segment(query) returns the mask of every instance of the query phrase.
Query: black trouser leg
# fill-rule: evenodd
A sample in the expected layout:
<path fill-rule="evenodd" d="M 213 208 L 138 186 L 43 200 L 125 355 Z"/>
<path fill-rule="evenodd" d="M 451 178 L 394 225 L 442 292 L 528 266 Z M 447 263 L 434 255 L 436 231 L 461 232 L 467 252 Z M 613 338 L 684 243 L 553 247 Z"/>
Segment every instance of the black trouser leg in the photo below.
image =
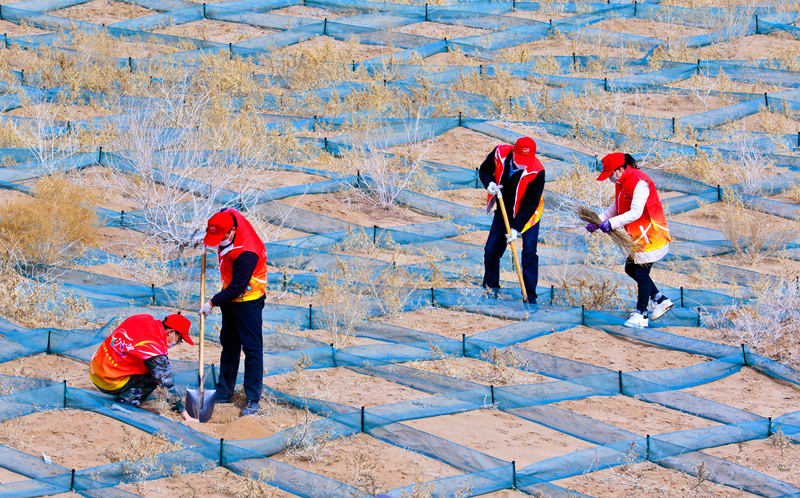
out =
<path fill-rule="evenodd" d="M 235 316 L 236 312 L 232 302 L 220 306 L 222 313 L 220 336 L 220 342 L 222 349 L 220 356 L 220 370 L 219 377 L 216 388 L 217 394 L 222 398 L 229 398 L 234 394 L 241 353 L 241 344 Z"/>
<path fill-rule="evenodd" d="M 649 300 L 654 298 L 659 291 L 650 276 L 650 272 L 654 263 L 637 264 L 630 258 L 628 258 L 625 265 L 625 271 L 637 284 L 638 292 L 636 309 L 643 314 L 647 311 Z"/>
<path fill-rule="evenodd" d="M 99 391 L 109 394 L 116 395 L 116 401 L 134 406 L 139 407 L 141 403 L 149 397 L 156 388 L 158 384 L 154 377 L 149 373 L 141 374 L 131 375 L 127 383 L 119 389 L 112 391 L 105 390 L 98 387 Z"/>
<path fill-rule="evenodd" d="M 504 223 L 501 213 L 496 211 L 485 246 L 484 253 L 484 263 L 485 269 L 483 281 L 483 287 L 497 290 L 500 286 L 500 281 L 499 277 L 500 267 L 500 261 L 506 249 L 507 243 L 505 236 L 506 232 Z"/>
<path fill-rule="evenodd" d="M 222 314 L 222 329 L 220 333 L 220 341 L 222 348 L 220 360 L 220 378 L 216 389 L 221 396 L 231 396 L 234 392 L 241 352 L 245 354 L 244 390 L 248 401 L 260 401 L 263 385 L 263 354 L 262 313 L 265 301 L 265 296 L 259 299 L 245 302 L 227 303 L 221 306 Z"/>

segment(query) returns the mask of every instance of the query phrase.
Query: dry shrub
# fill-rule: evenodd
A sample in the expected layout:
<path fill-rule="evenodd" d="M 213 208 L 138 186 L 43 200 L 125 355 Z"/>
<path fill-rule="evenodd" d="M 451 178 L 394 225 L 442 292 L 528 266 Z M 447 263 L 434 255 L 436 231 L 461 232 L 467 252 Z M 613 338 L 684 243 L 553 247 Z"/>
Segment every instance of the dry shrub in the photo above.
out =
<path fill-rule="evenodd" d="M 547 189 L 589 206 L 602 207 L 610 205 L 614 197 L 614 186 L 611 182 L 605 181 L 600 182 L 596 181 L 598 173 L 584 164 L 580 164 L 575 158 L 570 169 L 566 171 L 557 179 L 548 183 Z"/>
<path fill-rule="evenodd" d="M 352 476 L 349 484 L 365 492 L 370 496 L 378 495 L 381 485 L 379 478 L 375 475 L 378 462 L 368 453 L 359 449 L 354 454 L 352 459 L 345 459 L 345 463 Z"/>
<path fill-rule="evenodd" d="M 711 185 L 727 185 L 731 183 L 730 166 L 718 153 L 707 154 L 705 150 L 698 150 L 697 154 L 693 156 L 672 156 L 664 158 L 660 157 L 655 158 L 656 167 L 665 171 L 689 178 Z"/>
<path fill-rule="evenodd" d="M 515 383 L 515 379 L 520 370 L 528 365 L 528 360 L 524 359 L 510 347 L 503 349 L 492 347 L 489 350 L 481 352 L 480 358 L 490 364 L 491 368 L 487 374 L 480 372 L 474 372 L 473 378 L 478 378 L 485 381 L 501 385 L 511 384 Z"/>
<path fill-rule="evenodd" d="M 774 448 L 778 449 L 780 454 L 779 459 L 778 470 L 784 472 L 789 471 L 791 467 L 787 463 L 789 450 L 795 445 L 783 432 L 780 427 L 777 432 L 771 435 L 769 439 Z"/>
<path fill-rule="evenodd" d="M 716 496 L 715 489 L 722 486 L 713 482 L 714 477 L 712 473 L 707 467 L 703 461 L 693 469 L 693 475 L 683 474 L 685 483 L 680 490 L 680 497 L 691 498 L 696 498 L 708 496 Z"/>
<path fill-rule="evenodd" d="M 643 459 L 636 450 L 636 443 L 631 442 L 623 457 L 619 466 L 609 468 L 610 475 L 604 476 L 587 470 L 579 479 L 594 484 L 604 484 L 613 486 L 617 489 L 632 490 L 631 496 L 638 496 L 641 492 L 641 496 L 670 496 L 670 488 L 656 478 L 660 467 L 652 462 Z"/>
<path fill-rule="evenodd" d="M 724 197 L 725 205 L 720 213 L 721 229 L 723 235 L 731 244 L 738 258 L 748 265 L 754 265 L 766 258 L 777 254 L 800 235 L 800 223 L 793 221 L 776 219 L 773 223 L 765 222 L 764 216 L 746 207 L 740 196 L 727 190 Z"/>
<path fill-rule="evenodd" d="M 420 370 L 432 372 L 451 377 L 458 377 L 459 370 L 456 368 L 453 356 L 447 354 L 436 344 L 429 342 L 429 346 L 433 360 L 431 361 L 413 361 L 406 363 L 406 366 Z"/>
<path fill-rule="evenodd" d="M 359 269 L 346 263 L 337 257 L 336 263 L 332 269 L 327 272 L 318 274 L 318 285 L 316 294 L 319 304 L 325 306 L 324 311 L 318 312 L 315 318 L 320 327 L 331 332 L 331 343 L 338 349 L 344 347 L 350 338 L 355 327 L 367 317 L 368 305 L 364 300 L 363 290 L 359 282 L 363 281 L 366 275 L 359 273 Z"/>
<path fill-rule="evenodd" d="M 312 462 L 325 461 L 328 457 L 335 456 L 334 440 L 336 439 L 336 435 L 329 426 L 323 429 L 311 426 L 310 419 L 310 411 L 306 409 L 304 415 L 304 420 L 302 424 L 294 427 L 291 434 L 287 437 L 287 445 L 284 453 L 291 458 L 303 461 Z"/>
<path fill-rule="evenodd" d="M 112 462 L 130 461 L 135 462 L 141 461 L 165 453 L 183 449 L 183 445 L 179 443 L 172 443 L 166 434 L 160 431 L 155 434 L 134 434 L 125 427 L 123 427 L 125 438 L 124 444 L 111 449 L 111 448 L 105 450 L 104 455 Z"/>
<path fill-rule="evenodd" d="M 596 310 L 609 310 L 620 309 L 622 304 L 619 294 L 621 288 L 619 280 L 613 277 L 596 277 L 588 275 L 569 281 L 564 280 L 560 284 L 564 291 L 558 293 L 552 303 L 569 306 L 582 306 L 587 309 Z"/>
<path fill-rule="evenodd" d="M 406 129 L 408 143 L 397 150 L 391 155 L 383 152 L 377 137 L 371 137 L 368 132 L 364 137 L 365 141 L 374 145 L 353 148 L 343 154 L 343 163 L 352 165 L 351 172 L 359 175 L 356 187 L 350 191 L 358 198 L 376 207 L 384 209 L 394 209 L 396 199 L 404 190 L 433 191 L 434 181 L 423 168 L 424 157 L 432 144 L 432 140 L 422 138 L 418 120 Z M 356 166 L 356 171 L 352 171 L 352 166 Z"/>
<path fill-rule="evenodd" d="M 159 455 L 183 449 L 183 444 L 171 442 L 165 433 L 160 430 L 155 435 L 145 434 L 134 435 L 126 427 L 122 427 L 126 437 L 123 444 L 112 449 L 106 449 L 104 455 L 112 462 L 123 462 L 121 471 L 123 475 L 137 480 L 138 492 L 145 496 L 147 492 L 146 482 L 152 475 L 162 473 L 164 469 Z M 173 474 L 177 470 L 173 468 Z"/>
<path fill-rule="evenodd" d="M 93 327 L 97 325 L 94 320 L 92 303 L 85 298 L 64 290 L 62 285 L 55 282 L 29 280 L 7 261 L 0 263 L 0 313 L 1 317 L 28 328 L 55 327 L 66 329 Z"/>
<path fill-rule="evenodd" d="M 238 478 L 230 476 L 223 482 L 214 484 L 214 491 L 225 494 L 234 498 L 272 498 L 275 494 L 278 488 L 266 484 L 273 479 L 275 472 L 272 467 L 262 468 L 255 475 L 248 465 L 243 473 L 242 478 Z"/>
<path fill-rule="evenodd" d="M 0 422 L 0 442 L 5 446 L 13 447 L 18 449 L 23 447 L 31 440 L 31 436 L 26 435 L 25 425 L 25 420 L 21 418 L 11 419 Z"/>
<path fill-rule="evenodd" d="M 401 498 L 436 498 L 434 494 L 434 485 L 429 483 L 422 482 L 422 478 L 418 477 L 415 484 L 412 487 L 411 491 L 402 491 L 400 497 Z M 472 489 L 471 485 L 467 484 L 462 488 L 456 488 L 451 496 L 454 498 L 466 498 L 472 495 Z"/>
<path fill-rule="evenodd" d="M 454 85 L 454 90 L 487 96 L 497 109 L 500 116 L 508 116 L 512 111 L 511 99 L 550 89 L 544 85 L 530 79 L 525 79 L 513 76 L 507 71 L 498 68 L 492 75 L 482 75 L 474 71 L 461 75 Z"/>
<path fill-rule="evenodd" d="M 800 340 L 798 333 L 800 322 L 800 291 L 795 281 L 787 279 L 777 283 L 767 280 L 753 287 L 756 291 L 751 303 L 743 306 L 729 306 L 721 308 L 717 314 L 704 317 L 704 323 L 721 331 L 726 342 L 735 346 L 746 343 L 753 352 L 796 368 L 800 367 Z"/>
<path fill-rule="evenodd" d="M 312 360 L 306 357 L 305 353 L 301 353 L 301 358 L 292 364 L 292 372 L 287 375 L 287 392 L 302 398 L 310 398 L 320 400 L 328 400 L 332 398 L 333 393 L 330 387 L 330 381 L 328 376 L 320 370 L 310 375 L 305 371 L 312 364 Z"/>
<path fill-rule="evenodd" d="M 96 232 L 97 216 L 94 210 L 83 202 L 87 195 L 85 191 L 60 175 L 52 175 L 41 179 L 35 188 L 34 197 L 9 201 L 0 207 L 0 240 L 7 255 L 23 263 L 51 265 L 64 262 L 71 256 L 79 255 L 85 247 L 99 240 Z"/>
<path fill-rule="evenodd" d="M 298 91 L 331 86 L 340 81 L 354 81 L 367 78 L 365 70 L 357 68 L 356 73 L 348 68 L 353 60 L 360 60 L 358 39 L 354 38 L 343 44 L 333 42 L 329 37 L 320 37 L 307 41 L 301 46 L 272 51 L 269 56 L 263 56 L 261 65 L 267 74 L 280 74 L 284 79 L 285 83 L 291 90 Z"/>

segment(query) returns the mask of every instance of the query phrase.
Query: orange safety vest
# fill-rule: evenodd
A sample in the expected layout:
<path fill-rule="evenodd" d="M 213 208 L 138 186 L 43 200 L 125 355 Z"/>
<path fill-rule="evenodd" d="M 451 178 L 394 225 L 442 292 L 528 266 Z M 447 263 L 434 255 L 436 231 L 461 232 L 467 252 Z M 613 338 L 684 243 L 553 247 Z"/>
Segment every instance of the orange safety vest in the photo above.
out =
<path fill-rule="evenodd" d="M 671 241 L 666 219 L 663 210 L 662 204 L 652 180 L 642 171 L 629 166 L 616 183 L 615 208 L 618 215 L 630 211 L 634 190 L 640 181 L 647 182 L 649 189 L 649 195 L 640 218 L 624 227 L 638 246 L 640 252 L 646 252 L 662 248 Z"/>
<path fill-rule="evenodd" d="M 534 164 L 529 166 L 523 171 L 515 193 L 515 199 L 513 217 L 518 213 L 528 185 L 536 178 L 537 174 L 544 171 L 544 167 L 538 159 L 534 157 Z M 495 183 L 501 186 L 506 159 L 515 147 L 511 145 L 500 145 L 496 147 L 494 159 L 495 163 Z M 531 218 L 521 232 L 523 232 L 540 221 L 543 210 L 543 197 L 542 197 L 536 210 Z M 496 201 L 496 196 L 489 194 L 487 198 L 487 214 L 490 212 Z"/>
<path fill-rule="evenodd" d="M 258 262 L 246 289 L 242 294 L 231 302 L 238 302 L 251 301 L 259 298 L 265 294 L 267 283 L 267 254 L 265 246 L 249 222 L 237 210 L 230 208 L 225 211 L 233 215 L 236 221 L 236 232 L 232 245 L 224 248 L 219 247 L 219 268 L 222 281 L 223 289 L 231 283 L 233 262 L 241 253 L 247 251 L 255 253 L 258 257 Z"/>
<path fill-rule="evenodd" d="M 93 356 L 90 363 L 90 376 L 95 385 L 103 389 L 113 391 L 123 387 L 128 381 L 130 376 L 149 372 L 149 368 L 144 364 L 144 360 L 161 355 L 167 355 L 168 348 L 166 340 L 166 334 L 162 322 L 147 314 L 141 314 L 132 316 L 123 321 L 100 346 Z"/>

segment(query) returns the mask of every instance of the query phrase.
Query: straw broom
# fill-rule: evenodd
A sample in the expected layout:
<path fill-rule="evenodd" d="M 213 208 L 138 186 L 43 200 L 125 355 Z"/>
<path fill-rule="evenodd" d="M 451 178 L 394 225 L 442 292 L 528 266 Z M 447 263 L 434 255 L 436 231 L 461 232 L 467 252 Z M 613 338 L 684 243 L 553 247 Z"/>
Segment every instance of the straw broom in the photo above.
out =
<path fill-rule="evenodd" d="M 608 234 L 613 242 L 621 249 L 626 256 L 629 256 L 638 251 L 638 247 L 625 230 L 611 230 Z M 597 213 L 586 206 L 579 206 L 576 214 L 583 223 L 592 223 L 598 225 L 602 223 L 602 221 Z"/>

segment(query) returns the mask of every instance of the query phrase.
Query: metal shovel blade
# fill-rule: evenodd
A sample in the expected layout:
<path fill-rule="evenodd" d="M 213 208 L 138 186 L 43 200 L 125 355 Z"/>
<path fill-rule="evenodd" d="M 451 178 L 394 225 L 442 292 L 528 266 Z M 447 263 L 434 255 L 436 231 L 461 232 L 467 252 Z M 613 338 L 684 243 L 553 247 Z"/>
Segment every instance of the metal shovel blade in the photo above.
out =
<path fill-rule="evenodd" d="M 185 408 L 190 416 L 198 419 L 202 423 L 208 422 L 211 418 L 213 413 L 216 390 L 194 389 L 187 389 Z"/>
<path fill-rule="evenodd" d="M 204 423 L 211 419 L 213 412 L 216 390 L 204 388 L 205 381 L 208 374 L 208 369 L 201 379 L 199 377 L 199 388 L 195 389 L 187 388 L 186 401 L 185 406 L 187 411 L 190 416 L 199 419 L 200 423 Z"/>

